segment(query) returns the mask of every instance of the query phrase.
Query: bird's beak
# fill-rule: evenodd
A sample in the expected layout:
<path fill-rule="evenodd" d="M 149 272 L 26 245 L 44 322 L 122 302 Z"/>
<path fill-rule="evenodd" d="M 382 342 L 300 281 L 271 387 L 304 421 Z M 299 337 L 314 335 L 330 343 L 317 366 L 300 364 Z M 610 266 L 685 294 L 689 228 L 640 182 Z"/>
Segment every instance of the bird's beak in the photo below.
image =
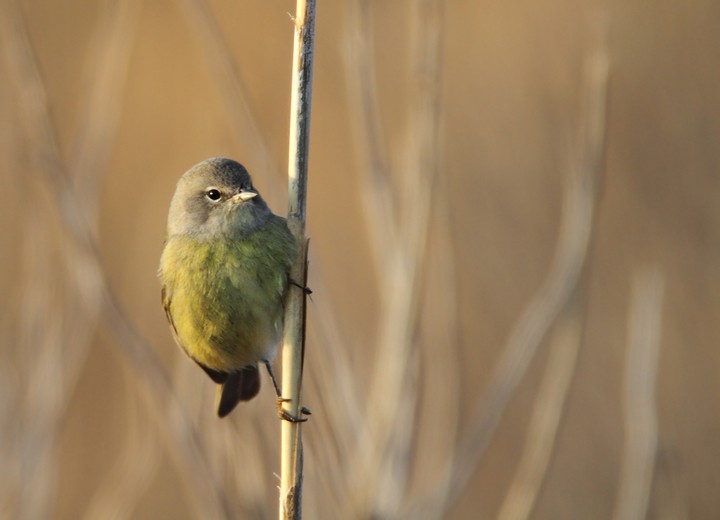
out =
<path fill-rule="evenodd" d="M 245 202 L 257 196 L 259 193 L 252 191 L 247 191 L 243 191 L 233 196 L 231 200 L 236 203 L 240 204 Z"/>

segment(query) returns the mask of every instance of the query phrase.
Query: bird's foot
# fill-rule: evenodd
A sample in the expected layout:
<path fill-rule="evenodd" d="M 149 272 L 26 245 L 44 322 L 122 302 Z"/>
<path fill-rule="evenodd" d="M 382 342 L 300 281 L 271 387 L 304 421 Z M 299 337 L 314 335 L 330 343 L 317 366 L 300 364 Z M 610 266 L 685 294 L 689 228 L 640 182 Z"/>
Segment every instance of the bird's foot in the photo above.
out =
<path fill-rule="evenodd" d="M 283 404 L 292 400 L 286 398 L 278 397 L 277 402 L 278 410 L 278 414 L 281 420 L 285 420 L 292 423 L 300 423 L 305 422 L 309 419 L 305 417 L 298 418 L 293 416 L 283 408 Z M 306 415 L 310 415 L 313 413 L 307 407 L 303 406 L 300 409 L 301 414 Z"/>
<path fill-rule="evenodd" d="M 289 281 L 290 284 L 302 289 L 305 295 L 311 295 L 313 292 L 310 288 L 290 278 Z"/>

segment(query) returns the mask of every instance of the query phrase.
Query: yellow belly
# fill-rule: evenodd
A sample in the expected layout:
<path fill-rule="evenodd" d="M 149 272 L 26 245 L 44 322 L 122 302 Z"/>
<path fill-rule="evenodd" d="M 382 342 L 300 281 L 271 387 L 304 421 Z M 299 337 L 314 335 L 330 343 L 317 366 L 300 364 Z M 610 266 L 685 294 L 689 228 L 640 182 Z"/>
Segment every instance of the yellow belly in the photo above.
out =
<path fill-rule="evenodd" d="M 199 243 L 185 237 L 176 237 L 167 242 L 161 262 L 161 275 L 167 295 L 169 312 L 181 347 L 192 358 L 206 367 L 219 371 L 231 372 L 263 360 L 271 360 L 281 338 L 284 294 L 287 286 L 288 259 L 266 254 L 253 243 L 221 242 Z"/>

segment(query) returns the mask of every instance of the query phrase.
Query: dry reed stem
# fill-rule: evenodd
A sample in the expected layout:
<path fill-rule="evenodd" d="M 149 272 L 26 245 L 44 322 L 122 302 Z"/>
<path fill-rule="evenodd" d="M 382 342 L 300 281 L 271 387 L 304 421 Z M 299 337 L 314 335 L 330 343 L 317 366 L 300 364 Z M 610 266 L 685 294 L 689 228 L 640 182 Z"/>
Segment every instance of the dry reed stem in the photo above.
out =
<path fill-rule="evenodd" d="M 307 286 L 307 268 L 308 242 L 305 235 L 310 132 L 315 28 L 316 0 L 297 0 L 294 27 L 288 166 L 288 225 L 298 244 L 298 257 L 290 271 L 291 279 L 302 285 Z M 285 401 L 281 408 L 291 416 L 301 418 L 301 391 L 304 356 L 306 320 L 306 293 L 292 286 L 285 303 L 282 360 L 282 394 Z M 303 452 L 301 436 L 301 422 L 281 421 L 281 461 L 279 519 L 300 519 L 302 515 Z"/>
<path fill-rule="evenodd" d="M 369 174 L 372 188 L 359 190 L 366 220 L 366 227 L 371 244 L 376 273 L 382 277 L 387 265 L 387 253 L 393 250 L 397 241 L 398 225 L 394 209 L 395 199 L 391 183 L 391 168 L 384 144 L 385 140 L 380 114 L 375 67 L 375 52 L 373 39 L 372 4 L 369 0 L 350 0 L 347 4 L 345 39 L 345 66 L 346 80 L 353 133 L 360 165 L 360 170 Z M 367 185 L 367 179 L 363 176 L 363 182 Z"/>
<path fill-rule="evenodd" d="M 73 185 L 78 198 L 83 205 L 83 213 L 91 226 L 97 226 L 99 190 L 103 178 L 106 174 L 108 157 L 113 144 L 122 112 L 124 91 L 130 59 L 134 44 L 141 8 L 140 0 L 111 2 L 101 15 L 89 47 L 91 51 L 84 74 L 89 84 L 88 94 L 82 108 L 80 131 L 72 151 L 70 171 L 73 175 Z"/>
<path fill-rule="evenodd" d="M 179 466 L 187 469 L 180 474 L 193 483 L 187 486 L 194 491 L 191 498 L 198 511 L 220 518 L 230 516 L 204 461 L 201 447 L 197 443 L 196 434 L 175 397 L 168 377 L 155 355 L 152 347 L 138 334 L 107 284 L 97 253 L 91 230 L 70 182 L 68 171 L 60 155 L 48 110 L 44 86 L 37 67 L 30 43 L 15 4 L 3 3 L 2 24 L 3 47 L 10 71 L 10 76 L 18 94 L 18 108 L 38 172 L 57 202 L 63 227 L 71 239 L 64 251 L 75 268 L 73 272 L 79 275 L 73 282 L 80 295 L 80 301 L 84 303 L 93 301 L 94 295 L 101 294 L 100 313 L 121 352 L 133 365 L 145 391 L 143 395 L 151 409 L 165 411 L 166 415 L 152 414 L 168 444 L 177 446 L 169 452 Z"/>
<path fill-rule="evenodd" d="M 94 334 L 97 321 L 98 286 L 92 277 L 86 278 L 73 260 L 71 252 L 63 249 L 59 241 L 52 247 L 54 237 L 46 236 L 53 216 L 37 206 L 37 199 L 31 205 L 34 213 L 19 221 L 29 227 L 24 235 L 42 246 L 35 246 L 26 265 L 27 280 L 23 285 L 22 299 L 27 303 L 21 313 L 22 321 L 39 320 L 37 330 L 45 337 L 39 341 L 24 334 L 27 346 L 20 349 L 29 354 L 39 348 L 29 363 L 21 363 L 20 368 L 33 371 L 26 376 L 30 400 L 20 410 L 27 417 L 22 423 L 25 433 L 21 442 L 22 449 L 14 452 L 27 461 L 33 459 L 34 463 L 22 463 L 28 472 L 37 464 L 43 477 L 28 475 L 22 480 L 38 482 L 32 487 L 33 493 L 19 508 L 31 516 L 44 516 L 37 508 L 48 506 L 55 484 L 55 474 L 52 464 L 55 435 L 61 423 Z M 105 30 L 98 35 L 95 48 L 116 67 L 113 79 L 106 81 L 109 71 L 105 68 L 91 87 L 95 125 L 88 122 L 81 126 L 75 146 L 81 151 L 75 169 L 83 187 L 96 186 L 104 170 L 105 148 L 100 145 L 106 143 L 117 125 L 102 102 L 122 88 L 123 82 L 114 80 L 123 75 L 127 56 L 127 48 L 132 39 L 127 37 L 133 26 L 133 17 L 127 15 L 133 5 L 126 3 L 115 18 L 105 21 Z M 32 78 L 39 78 L 22 17 L 17 4 L 9 2 L 3 8 L 5 58 L 11 77 L 19 82 Z M 22 100 L 37 108 L 45 104 L 43 86 L 26 81 L 27 92 L 21 92 Z M 43 125 L 43 114 L 35 110 L 31 124 L 48 139 L 52 139 L 52 129 Z M 96 206 L 94 190 L 84 191 L 82 202 L 94 215 Z M 69 271 L 69 278 L 85 286 L 79 294 L 68 286 L 63 267 Z M 42 278 L 46 274 L 55 273 L 53 283 L 43 283 Z M 37 291 L 51 291 L 42 298 L 33 297 Z M 58 321 L 59 327 L 47 326 L 49 320 Z M 57 154 L 57 146 L 53 141 L 50 146 Z M 103 60 L 91 64 L 95 70 Z M 53 284 L 59 292 L 52 295 Z M 25 450 L 33 456 L 21 455 Z"/>
<path fill-rule="evenodd" d="M 367 230 L 374 247 L 378 280 L 382 296 L 379 330 L 368 401 L 367 432 L 361 438 L 350 467 L 356 468 L 349 488 L 355 492 L 347 504 L 346 514 L 392 516 L 399 512 L 407 492 L 408 478 L 406 459 L 409 455 L 417 406 L 417 382 L 418 360 L 411 355 L 421 291 L 420 282 L 428 233 L 432 191 L 438 163 L 439 94 L 442 47 L 442 5 L 438 2 L 421 2 L 414 11 L 413 73 L 417 83 L 414 102 L 406 126 L 406 147 L 400 169 L 400 193 L 391 193 L 380 136 L 375 85 L 365 86 L 353 92 L 361 101 L 356 111 L 357 135 L 362 137 L 372 162 L 365 167 L 378 185 L 369 190 L 363 206 Z M 367 5 L 353 4 L 348 33 L 348 59 L 357 58 L 358 73 L 351 75 L 364 83 L 373 78 L 369 39 L 362 31 L 369 25 Z M 399 220 L 392 218 L 397 208 Z"/>
<path fill-rule="evenodd" d="M 566 399 L 575 370 L 577 357 L 581 340 L 583 324 L 579 312 L 564 313 L 557 323 L 547 365 L 532 414 L 526 437 L 525 446 L 518 468 L 498 514 L 498 520 L 524 520 L 530 517 L 542 485 L 555 443 L 558 428 Z"/>
<path fill-rule="evenodd" d="M 557 320 L 549 357 L 526 437 L 525 448 L 514 477 L 498 515 L 501 520 L 522 520 L 530 517 L 543 484 L 554 446 L 567 395 L 574 374 L 584 326 L 584 312 L 586 296 L 587 260 L 583 266 L 577 282 Z M 603 162 L 607 88 L 607 53 L 605 20 L 600 17 L 594 27 L 595 49 L 586 62 L 585 101 L 583 107 L 587 121 L 583 121 L 580 131 L 582 150 L 580 167 L 588 172 L 590 183 L 597 186 L 600 181 Z M 591 215 L 591 234 L 588 238 L 588 251 L 592 240 L 592 223 L 595 219 Z"/>
<path fill-rule="evenodd" d="M 249 164 L 257 164 L 257 170 L 274 180 L 265 186 L 271 197 L 279 188 L 278 181 L 283 177 L 268 144 L 259 127 L 258 120 L 250 103 L 246 85 L 239 66 L 235 63 L 235 56 L 224 37 L 220 26 L 207 0 L 182 0 L 187 22 L 197 33 L 197 41 L 207 60 L 228 111 L 228 119 L 236 134 L 237 142 L 246 145 L 246 149 L 254 154 L 254 158 L 246 159 Z"/>
<path fill-rule="evenodd" d="M 87 520 L 118 518 L 132 518 L 134 509 L 146 491 L 158 469 L 161 451 L 155 433 L 149 426 L 144 408 L 139 406 L 137 393 L 134 387 L 136 382 L 134 377 L 126 370 L 124 378 L 128 410 L 125 416 L 126 427 L 125 444 L 113 466 L 108 464 L 109 468 L 97 490 L 91 498 L 83 516 Z"/>
<path fill-rule="evenodd" d="M 273 428 L 278 428 L 274 414 L 268 414 L 267 402 L 274 395 L 269 386 L 264 386 L 262 400 L 257 406 L 242 407 L 241 413 L 231 415 L 228 420 L 218 421 L 212 410 L 206 405 L 214 399 L 215 387 L 210 380 L 198 379 L 197 367 L 179 355 L 175 360 L 172 376 L 177 397 L 198 433 L 198 442 L 202 444 L 210 472 L 217 477 L 214 485 L 219 486 L 221 494 L 227 498 L 229 510 L 237 517 L 253 517 L 252 511 L 263 510 L 273 505 L 276 496 L 273 490 L 277 483 L 273 473 L 268 468 L 268 454 L 276 452 L 276 447 L 268 441 L 274 436 Z M 258 504 L 262 504 L 263 509 L 258 509 Z M 242 465 L 237 464 L 238 459 L 242 461 Z"/>
<path fill-rule="evenodd" d="M 565 193 L 559 239 L 554 259 L 549 272 L 535 296 L 523 312 L 511 335 L 491 378 L 484 396 L 470 417 L 470 427 L 461 439 L 454 460 L 450 501 L 455 499 L 464 488 L 482 456 L 510 400 L 520 383 L 546 334 L 575 291 L 586 261 L 593 225 L 593 217 L 596 200 L 596 188 L 604 163 L 606 102 L 607 98 L 608 62 L 606 53 L 603 49 L 591 56 L 587 67 L 586 88 L 587 101 L 583 107 L 587 111 L 581 133 L 581 159 L 579 168 L 569 176 Z"/>
<path fill-rule="evenodd" d="M 73 187 L 79 201 L 83 206 L 82 212 L 95 235 L 97 231 L 99 188 L 107 169 L 108 158 L 121 116 L 123 94 L 128 67 L 137 29 L 141 7 L 137 0 L 111 3 L 101 15 L 94 32 L 90 55 L 85 70 L 85 76 L 89 81 L 89 91 L 84 104 L 80 131 L 72 152 L 70 171 L 73 175 Z M 118 455 L 114 465 L 91 497 L 85 518 L 129 517 L 135 506 L 146 490 L 158 465 L 156 433 L 145 420 L 139 419 L 136 392 L 128 391 L 126 395 L 130 406 L 125 448 Z M 78 330 L 86 333 L 84 349 L 88 349 L 94 336 L 94 328 L 89 325 L 98 323 L 101 296 L 100 287 L 95 287 L 93 305 L 86 305 L 86 312 L 74 312 L 72 316 L 79 316 Z M 124 371 L 126 387 L 129 391 L 135 383 L 135 377 Z M 83 272 L 70 274 L 71 279 L 82 279 Z M 73 342 L 76 348 L 84 343 L 76 338 Z M 77 265 L 71 261 L 69 268 Z"/>
<path fill-rule="evenodd" d="M 662 311 L 665 277 L 658 269 L 640 271 L 634 276 L 629 321 L 628 343 L 624 387 L 624 412 L 625 438 L 615 511 L 613 518 L 617 520 L 638 520 L 646 518 L 653 478 L 658 441 L 658 423 L 655 399 L 655 388 L 658 375 L 658 362 L 661 343 Z"/>
<path fill-rule="evenodd" d="M 457 289 L 453 238 L 450 232 L 448 201 L 444 183 L 438 183 L 434 205 L 435 212 L 432 233 L 434 246 L 428 249 L 428 261 L 424 283 L 425 294 L 430 296 L 426 301 L 422 324 L 428 324 L 427 330 L 422 331 L 422 362 L 423 388 L 422 409 L 415 427 L 413 458 L 412 489 L 407 495 L 399 518 L 436 519 L 444 516 L 451 484 L 451 466 L 462 415 L 461 362 L 461 347 L 457 302 Z M 413 510 L 414 505 L 420 501 L 424 503 L 421 511 Z M 424 501 L 428 494 L 432 495 L 432 500 Z"/>
<path fill-rule="evenodd" d="M 20 370 L 18 381 L 25 384 L 24 392 L 18 395 L 20 401 L 14 421 L 20 430 L 14 433 L 15 447 L 7 454 L 9 459 L 8 470 L 13 474 L 12 485 L 3 500 L 7 505 L 2 508 L 10 516 L 21 518 L 41 518 L 49 515 L 56 488 L 56 459 L 53 446 L 58 433 L 57 425 L 59 412 L 64 405 L 63 378 L 61 369 L 63 362 L 61 350 L 56 347 L 63 335 L 61 315 L 53 310 L 59 298 L 57 280 L 53 279 L 53 241 L 40 213 L 31 214 L 27 212 L 24 216 L 25 229 L 34 239 L 24 241 L 25 259 L 22 277 L 25 282 L 21 302 L 18 344 L 27 347 L 21 354 L 20 362 L 16 365 Z"/>
<path fill-rule="evenodd" d="M 334 316 L 336 309 L 331 301 L 318 297 L 314 302 L 314 311 L 308 316 L 312 333 L 312 350 L 308 351 L 310 369 L 305 380 L 314 388 L 313 408 L 322 411 L 312 416 L 313 436 L 309 438 L 307 446 L 308 458 L 314 462 L 307 470 L 308 479 L 314 481 L 321 492 L 322 500 L 315 505 L 323 512 L 308 511 L 307 516 L 314 518 L 318 517 L 341 518 L 347 506 L 346 498 L 354 491 L 350 484 L 352 471 L 340 470 L 348 467 L 347 459 L 357 448 L 359 436 L 363 435 L 364 417 L 361 402 L 362 394 L 348 354 L 352 347 L 348 340 L 342 336 Z M 313 273 L 312 288 L 317 295 L 327 295 L 328 291 L 322 277 L 321 259 L 316 257 L 313 262 Z"/>

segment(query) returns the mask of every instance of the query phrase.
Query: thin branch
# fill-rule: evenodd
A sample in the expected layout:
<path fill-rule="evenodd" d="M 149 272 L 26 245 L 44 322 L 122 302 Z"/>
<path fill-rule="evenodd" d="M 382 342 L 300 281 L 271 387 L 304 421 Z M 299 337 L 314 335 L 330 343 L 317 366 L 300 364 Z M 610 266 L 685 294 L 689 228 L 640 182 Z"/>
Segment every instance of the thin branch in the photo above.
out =
<path fill-rule="evenodd" d="M 297 0 L 296 9 L 292 75 L 288 177 L 288 224 L 298 243 L 299 255 L 290 272 L 291 279 L 305 286 L 307 281 L 307 262 L 308 242 L 305 237 L 306 209 L 312 91 L 315 20 L 316 0 Z M 287 400 L 283 404 L 284 411 L 297 419 L 301 415 L 300 406 L 306 319 L 306 291 L 291 286 L 285 305 L 282 387 L 283 397 Z M 302 518 L 302 475 L 303 458 L 300 423 L 283 421 L 281 433 L 281 471 L 279 516 L 281 520 Z"/>
<path fill-rule="evenodd" d="M 539 494 L 555 444 L 558 428 L 571 381 L 575 372 L 577 357 L 581 340 L 583 323 L 579 312 L 565 313 L 557 323 L 546 369 L 532 414 L 526 437 L 525 446 L 518 468 L 497 517 L 500 520 L 525 520 L 529 518 Z"/>
<path fill-rule="evenodd" d="M 574 287 L 557 319 L 549 356 L 526 436 L 525 447 L 515 475 L 497 517 L 503 520 L 524 520 L 530 517 L 544 482 L 554 448 L 560 422 L 572 379 L 576 369 L 578 353 L 582 341 L 587 297 L 588 261 L 585 261 Z M 582 122 L 580 133 L 582 151 L 580 171 L 586 171 L 586 183 L 594 187 L 596 201 L 603 166 L 607 87 L 607 51 L 605 18 L 598 18 L 594 26 L 594 49 L 587 62 L 584 108 L 586 120 Z M 585 256 L 590 257 L 593 223 L 595 219 L 592 214 Z"/>
<path fill-rule="evenodd" d="M 73 256 L 73 248 L 64 245 L 62 230 L 52 230 L 56 217 L 35 198 L 26 218 L 18 219 L 26 229 L 24 236 L 30 251 L 23 271 L 25 279 L 21 299 L 24 305 L 19 326 L 23 354 L 32 357 L 32 362 L 20 364 L 18 369 L 27 371 L 28 399 L 17 418 L 22 430 L 22 441 L 12 457 L 19 459 L 25 475 L 22 480 L 34 482 L 31 497 L 17 492 L 21 516 L 38 517 L 47 516 L 36 512 L 51 495 L 55 485 L 54 454 L 52 445 L 62 422 L 97 326 L 100 295 L 96 280 L 85 275 Z M 131 1 L 112 6 L 112 14 L 104 13 L 94 36 L 95 53 L 86 72 L 91 81 L 87 92 L 91 107 L 81 125 L 75 144 L 77 152 L 72 159 L 76 184 L 82 191 L 77 200 L 83 204 L 89 225 L 95 229 L 97 187 L 104 173 L 109 145 L 116 130 L 126 67 L 136 28 L 137 2 Z M 48 115 L 44 110 L 47 100 L 23 17 L 16 2 L 5 2 L 2 8 L 3 46 L 10 79 L 15 83 L 21 101 L 18 105 L 21 124 L 27 125 L 31 140 L 43 136 L 43 144 L 50 154 L 60 155 Z M 29 149 L 36 153 L 44 148 L 30 145 Z"/>
<path fill-rule="evenodd" d="M 140 0 L 112 1 L 102 14 L 90 45 L 91 53 L 85 73 L 91 85 L 82 108 L 81 130 L 73 149 L 70 161 L 74 187 L 88 221 L 93 225 L 97 220 L 97 207 L 100 187 L 107 170 L 107 163 L 123 110 L 123 97 L 127 74 L 142 6 Z"/>
<path fill-rule="evenodd" d="M 71 239 L 65 248 L 77 268 L 73 271 L 78 275 L 74 281 L 83 303 L 93 302 L 99 293 L 100 316 L 114 339 L 113 343 L 133 366 L 135 373 L 143 384 L 143 395 L 151 409 L 165 413 L 151 413 L 168 443 L 177 445 L 168 452 L 183 470 L 181 474 L 187 481 L 188 489 L 193 490 L 193 504 L 201 514 L 222 518 L 230 516 L 224 498 L 214 483 L 215 479 L 206 464 L 202 446 L 198 444 L 196 430 L 177 401 L 170 379 L 156 355 L 154 349 L 137 331 L 112 291 L 104 273 L 92 232 L 70 180 L 69 172 L 61 156 L 49 112 L 45 90 L 30 43 L 20 20 L 12 11 L 13 6 L 5 2 L 0 4 L 9 9 L 3 9 L 1 36 L 10 71 L 10 76 L 18 93 L 18 105 L 33 155 L 36 170 L 55 198 L 63 227 Z"/>
<path fill-rule="evenodd" d="M 369 193 L 370 199 L 363 207 L 370 236 L 374 234 L 378 281 L 382 296 L 379 331 L 368 398 L 367 435 L 363 435 L 349 466 L 355 469 L 345 516 L 391 516 L 397 514 L 407 493 L 409 468 L 405 462 L 410 452 L 418 398 L 416 375 L 419 371 L 419 360 L 412 349 L 422 289 L 421 276 L 428 237 L 434 182 L 438 172 L 440 140 L 440 93 L 444 32 L 444 10 L 442 2 L 431 0 L 418 3 L 413 14 L 413 77 L 417 86 L 405 130 L 406 141 L 400 170 L 401 190 L 396 194 L 389 192 L 388 172 L 383 172 L 382 152 L 374 129 L 380 129 L 373 86 L 358 93 L 364 101 L 363 116 L 359 122 L 368 127 L 356 131 L 367 138 L 373 159 L 373 177 L 378 176 L 378 185 L 360 191 Z M 349 46 L 363 57 L 360 66 L 369 67 L 368 43 L 359 43 L 368 35 L 358 35 L 363 27 L 350 30 Z M 399 207 L 398 220 L 391 217 Z M 387 221 L 379 222 L 378 215 Z M 378 197 L 373 201 L 376 188 Z"/>
<path fill-rule="evenodd" d="M 124 379 L 128 406 L 128 410 L 124 417 L 127 429 L 124 439 L 125 445 L 120 454 L 103 477 L 101 485 L 90 501 L 83 516 L 87 520 L 103 518 L 131 518 L 134 510 L 141 497 L 147 490 L 159 466 L 161 452 L 159 448 L 156 432 L 151 428 L 139 405 L 137 393 L 134 388 L 135 378 L 126 370 Z"/>
<path fill-rule="evenodd" d="M 403 518 L 436 519 L 447 515 L 446 502 L 450 489 L 451 466 L 461 420 L 463 416 L 462 409 L 461 360 L 460 326 L 458 312 L 455 247 L 449 219 L 449 201 L 445 183 L 438 183 L 435 189 L 433 226 L 431 230 L 432 243 L 427 249 L 427 265 L 423 282 L 425 299 L 423 314 L 420 318 L 422 354 L 421 408 L 417 422 L 413 427 L 415 431 L 412 463 L 412 488 L 403 505 L 403 511 L 396 517 Z M 424 505 L 422 512 L 409 510 L 421 499 Z M 432 501 L 423 500 L 431 495 Z"/>
<path fill-rule="evenodd" d="M 665 279 L 659 270 L 641 271 L 634 279 L 631 303 L 624 391 L 624 406 L 625 442 L 623 450 L 622 467 L 619 480 L 618 495 L 613 518 L 617 520 L 640 520 L 646 518 L 654 471 L 655 458 L 658 442 L 658 423 L 655 399 L 655 389 L 658 372 L 658 361 L 661 341 L 662 309 Z"/>
<path fill-rule="evenodd" d="M 448 500 L 453 501 L 464 488 L 485 451 L 503 414 L 548 331 L 574 293 L 586 261 L 593 227 L 594 210 L 597 198 L 597 187 L 604 164 L 606 110 L 608 75 L 608 57 L 603 47 L 590 57 L 586 73 L 586 93 L 589 100 L 583 105 L 588 111 L 583 121 L 580 165 L 569 177 L 565 194 L 559 240 L 549 273 L 536 294 L 524 311 L 512 333 L 480 403 L 470 415 L 470 427 L 460 440 L 452 468 L 452 493 Z M 415 509 L 421 512 L 423 505 L 422 500 Z"/>
<path fill-rule="evenodd" d="M 186 15 L 187 23 L 196 31 L 198 45 L 205 55 L 210 68 L 228 111 L 228 119 L 239 143 L 248 144 L 247 149 L 255 155 L 255 160 L 260 163 L 256 169 L 263 172 L 274 181 L 266 184 L 264 193 L 266 198 L 278 189 L 277 180 L 281 178 L 280 169 L 276 163 L 259 125 L 258 120 L 250 102 L 246 84 L 240 69 L 236 63 L 232 49 L 223 36 L 222 29 L 207 0 L 183 0 L 182 4 Z M 248 161 L 251 165 L 255 161 Z"/>
<path fill-rule="evenodd" d="M 363 176 L 363 186 L 371 186 L 359 190 L 363 205 L 366 227 L 371 244 L 377 276 L 384 277 L 388 251 L 392 250 L 397 242 L 398 224 L 394 209 L 394 194 L 391 183 L 391 170 L 387 152 L 384 145 L 384 135 L 379 105 L 372 28 L 372 2 L 368 0 L 351 0 L 346 4 L 345 59 L 349 105 L 352 115 L 350 121 L 360 162 L 360 170 L 369 172 L 370 178 L 369 183 Z"/>

